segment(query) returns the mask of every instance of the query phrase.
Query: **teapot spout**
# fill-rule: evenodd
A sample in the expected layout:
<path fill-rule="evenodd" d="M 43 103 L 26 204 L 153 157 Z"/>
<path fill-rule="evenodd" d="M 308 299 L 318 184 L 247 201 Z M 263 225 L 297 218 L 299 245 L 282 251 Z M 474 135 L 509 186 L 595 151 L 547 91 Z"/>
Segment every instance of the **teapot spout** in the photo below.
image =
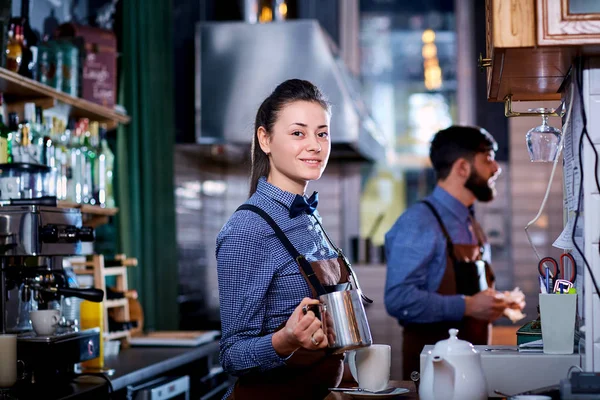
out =
<path fill-rule="evenodd" d="M 434 355 L 432 358 L 434 370 L 433 386 L 434 388 L 435 399 L 453 399 L 455 390 L 455 367 L 446 359 L 439 355 Z"/>

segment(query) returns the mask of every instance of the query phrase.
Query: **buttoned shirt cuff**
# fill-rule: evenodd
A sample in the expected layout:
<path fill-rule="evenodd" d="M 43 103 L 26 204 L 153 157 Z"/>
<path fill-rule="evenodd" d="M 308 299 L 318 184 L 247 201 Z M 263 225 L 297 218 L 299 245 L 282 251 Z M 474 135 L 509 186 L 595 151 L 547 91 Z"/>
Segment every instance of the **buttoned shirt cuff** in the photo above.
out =
<path fill-rule="evenodd" d="M 266 370 L 274 368 L 285 365 L 285 361 L 292 356 L 282 357 L 277 354 L 272 344 L 272 339 L 273 333 L 259 338 L 255 348 L 256 350 L 256 357 L 260 360 L 259 362 Z"/>
<path fill-rule="evenodd" d="M 466 307 L 466 304 L 464 295 L 452 295 L 445 298 L 444 306 L 444 310 L 445 320 L 453 321 L 457 321 L 461 320 L 464 316 Z"/>

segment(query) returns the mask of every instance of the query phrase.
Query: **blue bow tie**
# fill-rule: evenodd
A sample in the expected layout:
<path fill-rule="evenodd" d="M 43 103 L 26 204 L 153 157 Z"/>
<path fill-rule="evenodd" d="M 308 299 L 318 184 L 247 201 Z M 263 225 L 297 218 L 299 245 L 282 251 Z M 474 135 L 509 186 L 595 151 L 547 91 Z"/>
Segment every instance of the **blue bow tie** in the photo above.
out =
<path fill-rule="evenodd" d="M 313 214 L 317 207 L 318 203 L 318 193 L 314 192 L 307 200 L 304 196 L 296 195 L 295 199 L 290 207 L 290 218 L 294 218 L 304 212 L 308 214 Z"/>

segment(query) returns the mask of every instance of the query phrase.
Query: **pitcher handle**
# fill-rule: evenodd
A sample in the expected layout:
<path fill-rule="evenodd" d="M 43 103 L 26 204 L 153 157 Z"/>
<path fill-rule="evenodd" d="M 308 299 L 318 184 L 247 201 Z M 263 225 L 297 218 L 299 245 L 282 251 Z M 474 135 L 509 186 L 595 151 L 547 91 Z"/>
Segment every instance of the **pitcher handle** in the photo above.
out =
<path fill-rule="evenodd" d="M 363 301 L 367 303 L 372 304 L 373 300 L 368 297 L 363 293 L 356 275 L 349 261 L 340 247 L 338 250 L 338 256 L 340 256 L 346 266 L 347 269 L 355 287 L 360 295 Z"/>

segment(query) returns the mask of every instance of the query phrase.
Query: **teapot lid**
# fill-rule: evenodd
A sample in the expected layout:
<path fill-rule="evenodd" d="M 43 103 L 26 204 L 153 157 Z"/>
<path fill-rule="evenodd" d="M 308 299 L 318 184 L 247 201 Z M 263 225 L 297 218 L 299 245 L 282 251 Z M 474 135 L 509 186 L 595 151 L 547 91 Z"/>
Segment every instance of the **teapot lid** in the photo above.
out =
<path fill-rule="evenodd" d="M 458 329 L 449 329 L 449 339 L 438 341 L 433 349 L 433 353 L 440 356 L 449 355 L 471 355 L 478 354 L 474 347 L 470 342 L 463 340 L 458 339 L 457 335 L 458 333 Z"/>

